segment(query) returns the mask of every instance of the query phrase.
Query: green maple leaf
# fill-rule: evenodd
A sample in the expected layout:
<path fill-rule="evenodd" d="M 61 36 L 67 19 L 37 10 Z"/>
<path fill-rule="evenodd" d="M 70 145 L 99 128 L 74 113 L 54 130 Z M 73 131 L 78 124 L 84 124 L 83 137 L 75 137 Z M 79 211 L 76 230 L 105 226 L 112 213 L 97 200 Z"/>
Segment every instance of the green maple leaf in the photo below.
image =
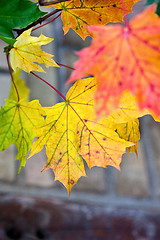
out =
<path fill-rule="evenodd" d="M 0 39 L 1 39 L 12 46 L 16 40 L 15 39 L 13 34 L 12 31 L 14 28 L 23 28 L 25 27 L 42 16 L 46 14 L 45 12 L 41 12 L 38 7 L 36 3 L 31 2 L 27 0 L 14 0 L 6 1 L 0 0 Z"/>

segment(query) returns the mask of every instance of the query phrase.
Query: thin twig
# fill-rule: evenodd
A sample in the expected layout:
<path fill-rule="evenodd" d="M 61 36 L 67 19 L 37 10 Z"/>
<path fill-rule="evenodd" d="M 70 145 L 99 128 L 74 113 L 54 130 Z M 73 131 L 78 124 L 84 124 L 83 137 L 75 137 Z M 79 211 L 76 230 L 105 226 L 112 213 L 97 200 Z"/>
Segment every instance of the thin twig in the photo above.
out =
<path fill-rule="evenodd" d="M 39 24 L 40 24 L 48 18 L 60 11 L 63 11 L 60 9 L 56 9 L 51 12 L 42 17 L 41 17 L 37 20 L 34 22 L 30 24 L 26 27 L 21 29 L 12 29 L 17 32 L 18 36 L 20 35 L 25 31 Z"/>
<path fill-rule="evenodd" d="M 20 99 L 19 95 L 18 90 L 14 81 L 14 78 L 13 77 L 11 68 L 9 60 L 9 53 L 7 52 L 6 51 L 6 55 L 8 67 L 10 74 L 12 82 L 15 88 L 17 95 L 18 101 L 18 103 Z"/>
<path fill-rule="evenodd" d="M 65 96 L 61 93 L 52 85 L 42 78 L 36 74 L 32 72 L 31 73 L 31 74 L 38 78 L 42 81 L 48 85 L 53 89 L 66 101 L 66 100 Z"/>
<path fill-rule="evenodd" d="M 56 62 L 59 66 L 62 66 L 72 70 L 74 70 L 76 69 L 69 66 Z"/>
<path fill-rule="evenodd" d="M 39 5 L 42 6 L 47 6 L 53 4 L 64 2 L 69 1 L 71 0 L 39 0 Z"/>
<path fill-rule="evenodd" d="M 54 21 L 59 17 L 60 17 L 61 13 L 60 14 L 55 17 L 55 18 L 48 22 L 33 29 L 32 32 L 40 28 L 41 28 L 46 25 Z"/>

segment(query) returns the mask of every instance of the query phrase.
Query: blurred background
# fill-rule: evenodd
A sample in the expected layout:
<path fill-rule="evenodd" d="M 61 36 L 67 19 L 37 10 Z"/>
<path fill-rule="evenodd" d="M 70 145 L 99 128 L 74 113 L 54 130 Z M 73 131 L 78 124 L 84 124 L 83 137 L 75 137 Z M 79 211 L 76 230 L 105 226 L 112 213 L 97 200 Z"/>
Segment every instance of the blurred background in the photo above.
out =
<path fill-rule="evenodd" d="M 44 150 L 27 160 L 26 167 L 22 169 L 18 176 L 19 161 L 14 161 L 16 154 L 16 149 L 13 145 L 0 154 L 0 240 L 16 239 L 25 240 L 35 239 L 58 240 L 160 240 L 160 127 L 159 123 L 155 122 L 151 116 L 145 116 L 140 121 L 141 139 L 139 143 L 138 153 L 138 157 L 133 153 L 123 155 L 120 172 L 112 167 L 106 169 L 95 167 L 89 171 L 86 165 L 87 178 L 82 177 L 72 189 L 70 199 L 64 186 L 58 182 L 54 182 L 54 175 L 52 171 L 48 170 L 42 173 L 40 172 L 47 160 Z M 91 39 L 87 38 L 85 42 L 71 30 L 65 37 L 63 34 L 62 25 L 61 18 L 33 33 L 38 37 L 41 32 L 48 37 L 53 37 L 55 41 L 44 47 L 45 51 L 53 54 L 56 62 L 73 67 L 73 63 L 77 58 L 74 52 L 79 50 L 89 45 Z M 62 100 L 54 91 L 38 79 L 27 74 L 23 74 L 27 84 L 31 90 L 30 99 L 39 99 L 42 106 L 51 106 Z M 65 83 L 71 72 L 69 69 L 62 67 L 60 69 L 54 68 L 47 69 L 47 74 L 37 73 L 57 88 L 64 94 L 66 93 Z M 10 76 L 7 67 L 7 63 L 3 51 L 4 43 L 0 40 L 0 104 L 4 106 L 4 98 L 8 97 L 10 86 Z M 142 2 L 135 5 L 133 9 L 136 12 L 140 12 L 144 7 Z"/>

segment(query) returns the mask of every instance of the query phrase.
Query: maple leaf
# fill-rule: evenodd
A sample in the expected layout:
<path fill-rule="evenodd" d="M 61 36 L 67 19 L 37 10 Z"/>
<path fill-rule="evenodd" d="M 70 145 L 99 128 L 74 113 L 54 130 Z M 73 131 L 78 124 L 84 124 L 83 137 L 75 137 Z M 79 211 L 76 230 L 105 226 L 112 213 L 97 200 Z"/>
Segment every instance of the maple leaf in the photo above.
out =
<path fill-rule="evenodd" d="M 160 121 L 160 117 L 153 114 L 153 112 L 146 109 L 141 110 L 138 105 L 136 99 L 136 97 L 128 91 L 124 91 L 120 99 L 120 103 L 118 107 L 119 108 L 114 109 L 112 106 L 112 100 L 109 104 L 112 111 L 110 115 L 107 118 L 109 122 L 109 127 L 110 127 L 115 130 L 122 139 L 135 143 L 135 145 L 133 146 L 128 147 L 129 153 L 131 152 L 135 152 L 137 154 L 138 141 L 140 140 L 139 122 L 138 118 L 142 117 L 142 116 L 150 114 L 153 116 L 154 120 L 159 122 Z"/>
<path fill-rule="evenodd" d="M 18 90 L 19 98 L 21 99 L 25 99 L 27 102 L 29 99 L 29 92 L 30 92 L 29 88 L 25 85 L 25 81 L 24 80 L 20 78 L 21 72 L 21 70 L 17 68 L 17 71 L 12 73 L 14 81 L 14 83 L 13 85 L 13 81 L 11 84 L 11 87 L 9 97 L 10 101 L 11 100 L 17 101 L 18 99 L 17 93 Z M 16 90 L 14 85 L 15 84 L 16 85 L 17 91 Z"/>
<path fill-rule="evenodd" d="M 123 22 L 124 13 L 122 4 L 123 5 L 121 0 L 114 0 L 110 1 L 100 0 L 96 1 L 94 0 L 73 0 L 53 5 L 55 8 L 62 9 L 62 14 L 63 28 L 65 35 L 69 30 L 71 28 L 84 39 L 88 36 L 93 35 L 89 32 L 85 25 L 97 25 L 95 24 L 105 25 L 110 22 Z M 126 7 L 125 12 L 126 10 L 126 13 L 132 12 L 131 11 L 132 6 L 139 0 L 124 0 L 124 3 Z"/>
<path fill-rule="evenodd" d="M 137 150 L 138 146 L 138 142 L 140 139 L 139 125 L 139 121 L 138 119 L 134 119 L 134 120 L 126 122 L 127 123 L 115 124 L 114 127 L 115 129 L 118 134 L 119 134 L 120 138 L 125 139 L 123 140 L 129 141 L 133 143 L 135 143 L 135 145 L 128 147 L 129 153 L 134 152 L 135 152 L 137 156 L 138 154 Z"/>
<path fill-rule="evenodd" d="M 27 0 L 10 0 L 8 1 L 0 0 L 0 39 L 1 39 L 12 46 L 16 40 L 15 39 L 13 34 L 12 31 L 14 28 L 23 28 L 25 27 L 45 14 L 47 14 L 45 12 L 41 12 L 38 7 L 36 3 L 31 2 Z"/>
<path fill-rule="evenodd" d="M 36 71 L 45 72 L 42 68 L 42 67 L 33 62 L 44 63 L 47 68 L 50 66 L 57 67 L 59 67 L 52 58 L 54 56 L 52 55 L 47 53 L 43 51 L 42 51 L 40 46 L 43 45 L 50 43 L 54 39 L 46 37 L 42 34 L 38 37 L 34 37 L 30 36 L 32 29 L 28 29 L 30 30 L 25 31 L 18 37 L 16 42 L 14 43 L 13 47 L 10 51 L 10 57 L 11 65 L 14 71 L 18 68 L 19 68 L 29 73 L 32 71 Z"/>
<path fill-rule="evenodd" d="M 137 103 L 136 98 L 131 92 L 126 90 L 127 91 L 124 91 L 120 99 L 120 102 L 118 107 L 114 109 L 114 107 L 112 107 L 112 101 L 110 102 L 109 100 L 108 104 L 110 108 L 111 109 L 112 109 L 111 113 L 107 117 L 107 118 L 110 122 L 114 124 L 125 123 L 129 121 L 134 121 L 135 119 L 151 113 L 148 109 L 144 109 L 143 111 L 140 109 Z"/>
<path fill-rule="evenodd" d="M 148 114 L 150 114 L 150 112 L 146 109 L 143 110 L 139 109 L 135 96 L 128 91 L 124 91 L 123 94 L 120 99 L 120 103 L 117 109 L 113 110 L 112 111 L 111 113 L 107 118 L 111 124 L 108 125 L 118 133 L 119 137 L 127 141 L 129 141 L 135 143 L 135 145 L 128 147 L 129 153 L 134 151 L 137 155 L 138 142 L 140 139 L 139 125 L 139 121 L 138 118 Z M 112 105 L 109 107 L 112 108 Z"/>
<path fill-rule="evenodd" d="M 15 144 L 18 150 L 18 155 L 17 153 L 16 159 L 18 159 L 21 161 L 19 170 L 20 172 L 21 167 L 25 165 L 26 161 L 26 157 L 28 152 L 31 148 L 33 139 L 36 137 L 36 128 L 41 125 L 42 125 L 44 120 L 43 117 L 44 112 L 42 108 L 37 100 L 31 101 L 33 102 L 28 102 L 24 100 L 20 100 L 19 102 L 12 100 L 6 100 L 6 101 L 5 105 L 1 108 L 0 113 L 0 151 L 4 150 L 12 144 Z"/>
<path fill-rule="evenodd" d="M 96 88 L 96 82 L 94 78 L 87 78 L 89 79 L 78 80 L 70 89 L 67 94 L 65 102 L 59 103 L 52 107 L 44 108 L 47 116 L 45 125 L 39 129 L 37 139 L 34 143 L 29 157 L 41 151 L 44 145 L 45 145 L 48 161 L 43 170 L 51 168 L 55 174 L 55 180 L 61 181 L 67 189 L 69 194 L 73 185 L 77 183 L 77 181 L 81 176 L 85 176 L 85 172 L 83 162 L 82 155 L 90 168 L 96 166 L 106 167 L 110 164 L 118 169 L 121 160 L 121 156 L 124 152 L 126 147 L 133 145 L 133 144 L 119 138 L 118 134 L 111 128 L 107 127 L 107 120 L 96 123 L 93 105 L 94 107 L 94 95 Z"/>
<path fill-rule="evenodd" d="M 156 115 L 160 115 L 160 105 L 156 103 L 160 101 L 159 91 L 160 92 L 160 34 L 160 18 L 154 13 L 156 6 L 152 5 L 132 20 L 131 21 L 128 26 L 115 25 L 101 26 L 90 26 L 88 28 L 95 36 L 90 47 L 86 48 L 79 52 L 80 59 L 75 63 L 75 68 L 68 82 L 70 82 L 83 77 L 88 74 L 92 74 L 97 78 L 98 84 L 98 88 L 95 96 L 96 100 L 97 112 L 99 116 L 110 112 L 108 104 L 110 98 L 112 98 L 112 102 L 117 108 L 119 101 L 119 99 L 125 89 L 128 89 L 135 95 L 140 108 L 147 108 L 154 111 Z"/>

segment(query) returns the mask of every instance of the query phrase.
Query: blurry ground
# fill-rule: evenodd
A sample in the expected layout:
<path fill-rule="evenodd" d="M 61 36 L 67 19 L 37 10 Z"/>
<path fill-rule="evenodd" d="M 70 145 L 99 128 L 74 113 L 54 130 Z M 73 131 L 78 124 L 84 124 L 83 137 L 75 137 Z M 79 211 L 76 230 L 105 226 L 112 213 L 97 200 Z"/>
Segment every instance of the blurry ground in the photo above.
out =
<path fill-rule="evenodd" d="M 159 240 L 160 238 L 159 231 L 160 233 L 160 210 L 158 209 L 154 212 L 142 209 L 118 207 L 108 206 L 104 207 L 91 204 L 86 204 L 74 203 L 70 201 L 52 200 L 41 199 L 25 197 L 21 197 L 6 195 L 0 195 L 0 239 L 3 240 L 17 239 L 22 240 L 42 239 L 49 240 L 124 240 L 151 240 L 149 239 Z"/>

